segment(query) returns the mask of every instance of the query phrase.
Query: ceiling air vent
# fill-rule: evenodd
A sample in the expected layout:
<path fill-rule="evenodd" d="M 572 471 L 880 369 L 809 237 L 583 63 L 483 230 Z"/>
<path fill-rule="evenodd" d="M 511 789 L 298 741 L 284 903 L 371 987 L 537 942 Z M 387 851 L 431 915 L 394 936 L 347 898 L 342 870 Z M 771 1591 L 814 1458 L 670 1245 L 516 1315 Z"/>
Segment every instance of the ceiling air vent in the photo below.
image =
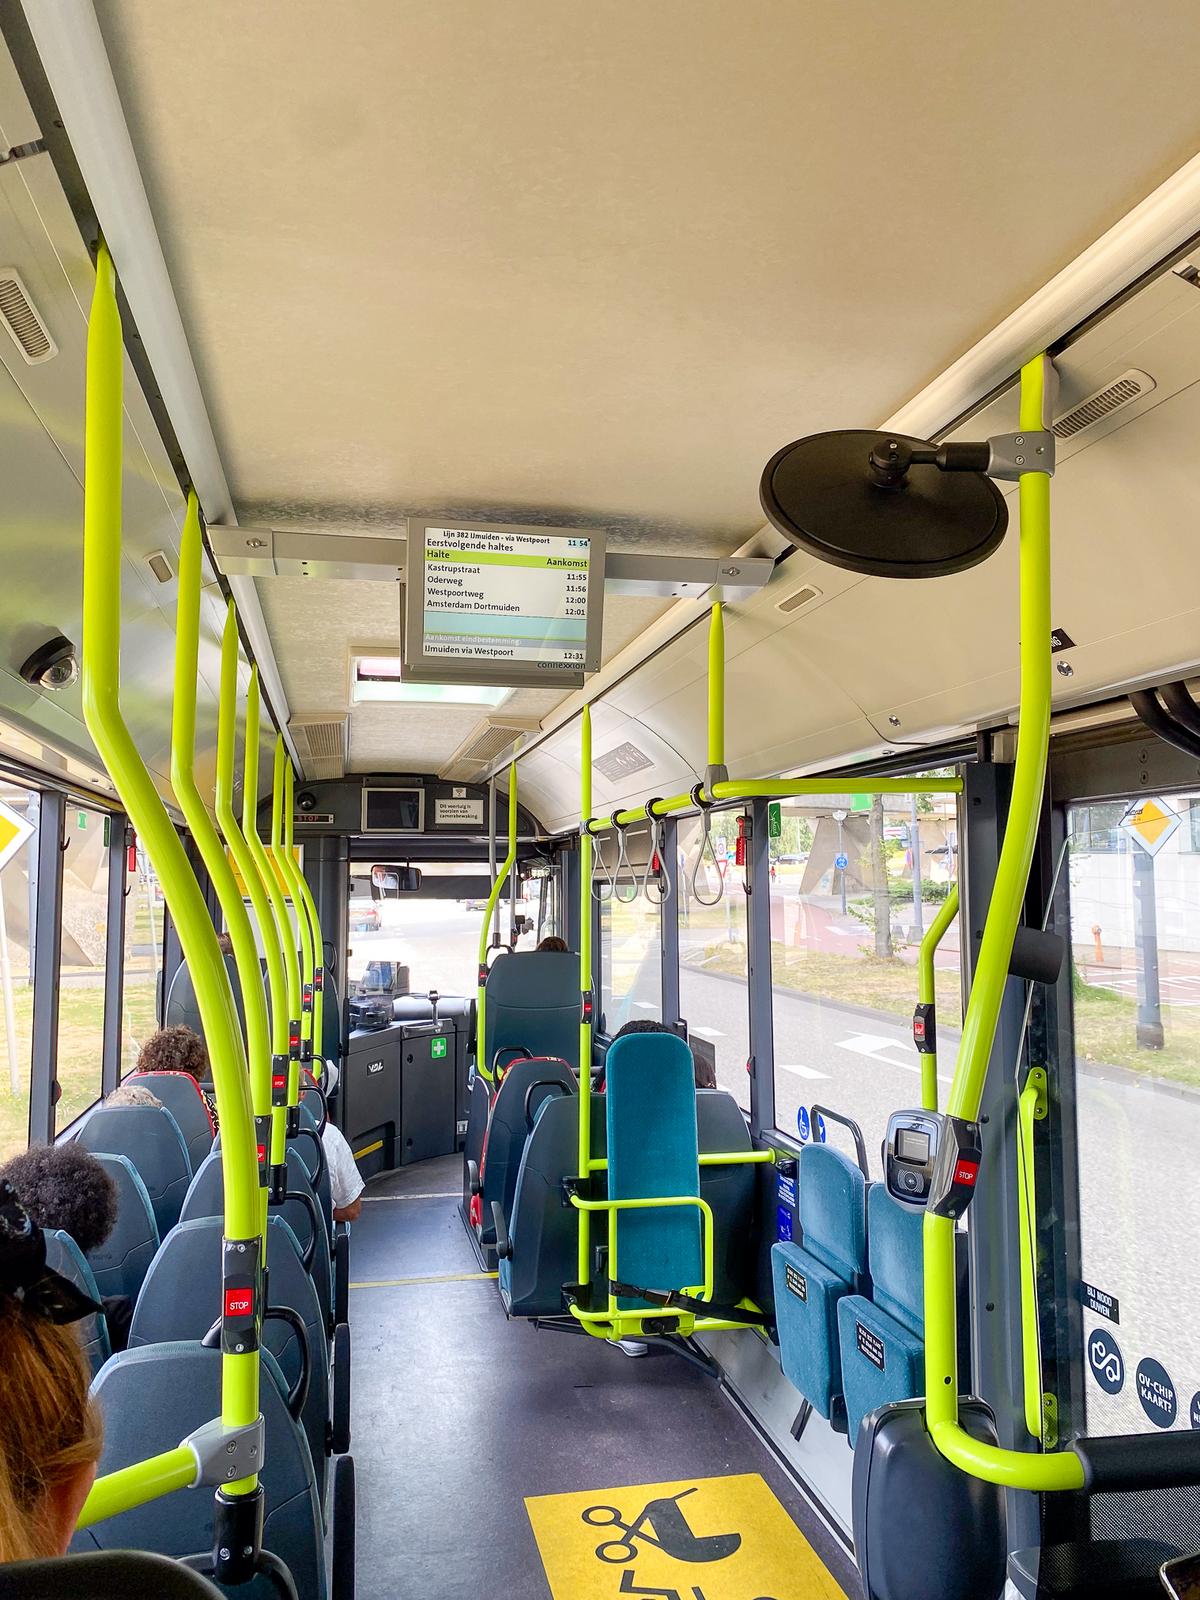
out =
<path fill-rule="evenodd" d="M 1051 431 L 1059 441 L 1072 438 L 1089 427 L 1155 389 L 1155 380 L 1142 370 L 1130 369 L 1113 381 L 1089 396 L 1053 422 Z"/>
<path fill-rule="evenodd" d="M 804 585 L 777 603 L 777 609 L 785 613 L 793 613 L 821 595 L 822 591 L 812 585 Z"/>
<path fill-rule="evenodd" d="M 540 729 L 540 719 L 536 717 L 511 717 L 496 716 L 483 718 L 475 727 L 442 768 L 438 776 L 444 779 L 466 779 L 476 777 L 485 769 L 510 754 L 519 739 Z"/>
<path fill-rule="evenodd" d="M 31 365 L 43 363 L 57 354 L 57 347 L 42 319 L 34 307 L 20 275 L 12 268 L 0 267 L 0 320 L 20 350 L 26 363 Z"/>
<path fill-rule="evenodd" d="M 345 776 L 348 744 L 349 716 L 333 717 L 326 715 L 299 715 L 291 718 L 288 725 L 306 780 L 334 779 Z"/>

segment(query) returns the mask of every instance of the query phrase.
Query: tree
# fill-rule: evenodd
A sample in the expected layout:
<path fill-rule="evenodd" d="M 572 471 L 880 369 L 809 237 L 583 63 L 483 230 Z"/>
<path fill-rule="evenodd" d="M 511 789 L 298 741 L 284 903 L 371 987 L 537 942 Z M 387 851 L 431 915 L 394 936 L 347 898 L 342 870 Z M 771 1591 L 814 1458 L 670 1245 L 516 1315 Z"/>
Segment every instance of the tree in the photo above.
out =
<path fill-rule="evenodd" d="M 883 796 L 873 795 L 870 817 L 870 857 L 874 904 L 875 955 L 886 960 L 893 955 L 891 932 L 891 907 L 885 848 Z"/>

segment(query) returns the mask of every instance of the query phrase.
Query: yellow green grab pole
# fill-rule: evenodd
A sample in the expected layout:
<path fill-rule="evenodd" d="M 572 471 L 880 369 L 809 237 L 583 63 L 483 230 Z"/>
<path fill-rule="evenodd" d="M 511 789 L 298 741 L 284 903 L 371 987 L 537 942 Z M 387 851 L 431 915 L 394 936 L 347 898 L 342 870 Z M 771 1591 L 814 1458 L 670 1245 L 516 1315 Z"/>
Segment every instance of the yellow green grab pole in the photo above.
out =
<path fill-rule="evenodd" d="M 266 1188 L 271 1142 L 271 1086 L 273 1053 L 287 1056 L 287 1032 L 284 1011 L 285 979 L 269 901 L 248 842 L 233 807 L 239 650 L 236 612 L 232 599 L 227 606 L 222 642 L 215 799 L 218 827 L 243 883 L 260 932 L 273 1004 L 268 1009 L 254 937 L 247 916 L 248 962 L 239 957 L 238 968 L 244 995 L 252 991 L 256 999 L 246 1007 L 249 1068 L 261 1186 Z"/>
<path fill-rule="evenodd" d="M 508 811 L 508 840 L 507 853 L 491 889 L 485 911 L 479 942 L 477 982 L 476 1067 L 490 1084 L 492 1078 L 492 1064 L 486 1058 L 486 985 L 489 936 L 496 905 L 506 880 L 514 869 L 517 849 L 517 816 L 518 794 L 517 765 L 515 759 L 510 763 L 507 801 Z"/>
<path fill-rule="evenodd" d="M 590 706 L 584 705 L 581 719 L 581 825 L 579 855 L 579 946 L 581 1006 L 579 1037 L 579 1088 L 578 1171 L 581 1178 L 587 1178 L 591 1165 L 591 1070 L 593 1035 L 592 912 L 593 839 L 589 829 L 592 804 L 592 732 Z M 585 1290 L 590 1281 L 590 1213 L 581 1207 L 578 1212 L 577 1281 Z"/>
<path fill-rule="evenodd" d="M 252 668 L 247 698 L 244 755 L 242 829 L 271 913 L 261 927 L 271 989 L 272 1048 L 271 1113 L 272 1118 L 271 1157 L 275 1188 L 286 1189 L 286 1114 L 291 1031 L 290 988 L 286 952 L 290 927 L 282 889 L 257 829 L 260 733 L 260 694 L 257 664 Z"/>
<path fill-rule="evenodd" d="M 936 995 L 934 957 L 943 937 L 958 912 L 959 896 L 957 884 L 952 884 L 943 903 L 920 943 L 918 959 L 918 1021 L 922 1028 L 924 1042 L 919 1046 L 921 1055 L 921 1103 L 924 1110 L 937 1111 L 938 1100 L 936 1030 Z"/>
<path fill-rule="evenodd" d="M 282 778 L 281 816 L 282 842 L 277 858 L 289 897 L 294 908 L 301 949 L 301 1037 L 295 1096 L 289 1091 L 289 1104 L 296 1105 L 299 1101 L 299 1078 L 301 1070 L 311 1070 L 314 1055 L 313 1034 L 313 1011 L 315 988 L 315 956 L 313 935 L 307 908 L 301 889 L 301 874 L 296 863 L 293 844 L 294 770 L 287 756 L 282 734 L 278 734 L 276 741 L 275 770 L 277 783 Z"/>
<path fill-rule="evenodd" d="M 1020 695 L 1017 750 L 1008 818 L 947 1105 L 947 1114 L 972 1123 L 977 1117 L 1037 836 L 1048 756 L 1051 691 L 1051 670 L 1049 474 L 1030 469 L 1019 479 Z M 923 1219 L 926 1388 L 926 1418 L 937 1450 L 963 1471 L 1006 1487 L 1042 1491 L 1081 1488 L 1084 1481 L 1082 1462 L 1073 1451 L 1031 1454 L 980 1443 L 959 1425 L 956 1325 L 955 1221 L 927 1211 Z M 1022 368 L 1020 428 L 1035 432 L 1047 426 L 1049 360 L 1039 355 Z"/>
<path fill-rule="evenodd" d="M 289 1012 L 289 1060 L 286 1105 L 293 1106 L 298 1103 L 299 1067 L 302 1034 L 301 997 L 301 971 L 296 934 L 301 920 L 297 907 L 295 925 L 289 912 L 290 890 L 284 864 L 283 810 L 285 753 L 281 735 L 276 736 L 273 775 L 271 841 L 267 858 L 278 892 L 278 899 L 272 896 L 283 941 Z"/>
<path fill-rule="evenodd" d="M 324 1076 L 323 1068 L 324 1064 L 323 1050 L 324 940 L 316 904 L 305 873 L 297 867 L 296 882 L 311 931 L 314 958 L 312 1006 L 312 1035 L 314 1043 L 313 1067 L 318 1080 Z M 294 820 L 289 809 L 287 844 L 290 853 L 294 837 Z M 289 787 L 289 802 L 293 793 Z"/>
<path fill-rule="evenodd" d="M 1019 1251 L 1021 1296 L 1023 1398 L 1026 1428 L 1032 1438 L 1043 1440 L 1044 1428 L 1035 1244 L 1036 1217 L 1035 1154 L 1034 1122 L 1045 1119 L 1048 1111 L 1047 1076 L 1044 1068 L 1032 1067 L 1018 1099 L 1017 1154 Z"/>
<path fill-rule="evenodd" d="M 192 976 L 210 1055 L 218 1106 L 223 1128 L 224 1230 L 229 1246 L 254 1264 L 259 1260 L 259 1201 L 248 1081 L 242 1063 L 240 1030 L 228 977 L 205 902 L 174 826 L 144 764 L 120 710 L 120 662 L 122 541 L 123 348 L 114 266 L 104 242 L 98 248 L 95 289 L 88 326 L 86 379 L 82 671 L 84 723 L 157 872 Z M 237 1325 L 227 1318 L 222 1329 L 222 1427 L 229 1430 L 253 1429 L 259 1417 L 257 1325 L 261 1296 L 255 1295 L 250 1317 Z M 177 1487 L 183 1476 L 178 1451 L 128 1469 L 114 1493 L 111 1479 L 99 1479 L 88 1500 L 112 1513 L 126 1494 L 132 1504 Z M 226 1497 L 238 1498 L 257 1491 L 256 1474 L 224 1486 Z M 236 1325 L 254 1348 L 234 1351 L 229 1336 Z"/>

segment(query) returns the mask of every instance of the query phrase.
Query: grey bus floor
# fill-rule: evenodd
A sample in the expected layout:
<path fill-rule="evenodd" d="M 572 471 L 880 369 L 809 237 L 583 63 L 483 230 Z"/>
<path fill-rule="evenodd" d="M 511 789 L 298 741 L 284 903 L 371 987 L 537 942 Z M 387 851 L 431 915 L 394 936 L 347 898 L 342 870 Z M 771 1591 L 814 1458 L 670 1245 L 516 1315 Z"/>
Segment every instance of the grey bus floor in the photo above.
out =
<path fill-rule="evenodd" d="M 664 1349 L 637 1360 L 600 1341 L 536 1329 L 504 1316 L 494 1280 L 482 1273 L 457 1211 L 462 1159 L 458 1155 L 400 1170 L 374 1182 L 352 1235 L 353 1445 L 358 1487 L 357 1600 L 478 1600 L 486 1596 L 547 1600 L 551 1595 L 524 1503 L 526 1497 L 755 1472 L 763 1477 L 849 1600 L 859 1600 L 861 1589 L 850 1559 L 713 1380 Z"/>

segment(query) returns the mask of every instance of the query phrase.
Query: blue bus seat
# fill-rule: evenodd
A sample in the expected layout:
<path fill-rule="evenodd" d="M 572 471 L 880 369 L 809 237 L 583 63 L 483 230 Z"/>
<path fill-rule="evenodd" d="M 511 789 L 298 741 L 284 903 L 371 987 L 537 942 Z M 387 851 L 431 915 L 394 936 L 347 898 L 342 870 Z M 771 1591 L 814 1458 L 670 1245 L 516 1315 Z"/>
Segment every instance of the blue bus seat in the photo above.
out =
<path fill-rule="evenodd" d="M 133 1163 L 150 1197 L 160 1237 L 164 1236 L 176 1223 L 193 1174 L 187 1146 L 174 1116 L 164 1107 L 142 1106 L 108 1106 L 99 1104 L 74 1136 L 91 1153 L 125 1155 Z"/>
<path fill-rule="evenodd" d="M 223 1171 L 218 1146 L 202 1163 L 189 1188 L 183 1204 L 180 1221 L 189 1221 L 199 1217 L 222 1217 L 224 1208 Z M 330 1243 L 318 1201 L 317 1205 L 319 1234 L 310 1271 L 322 1306 L 332 1311 L 332 1268 Z M 281 1207 L 272 1209 L 272 1215 L 281 1215 L 289 1225 L 303 1252 L 307 1251 L 312 1234 L 312 1225 L 307 1208 L 298 1200 L 289 1200 Z M 289 1142 L 287 1150 L 288 1187 L 292 1191 L 312 1192 L 304 1162 L 294 1144 Z"/>
<path fill-rule="evenodd" d="M 866 1265 L 866 1181 L 858 1165 L 825 1144 L 809 1144 L 800 1150 L 798 1192 L 802 1242 L 778 1242 L 772 1246 L 772 1273 L 781 1365 L 785 1376 L 820 1415 L 840 1425 L 842 1413 L 842 1382 L 839 1355 L 838 1303 L 860 1286 Z"/>
<path fill-rule="evenodd" d="M 117 1218 L 113 1229 L 105 1243 L 86 1254 L 101 1296 L 126 1296 L 135 1302 L 151 1261 L 159 1246 L 159 1234 L 150 1198 L 136 1169 L 126 1156 L 98 1154 L 97 1158 L 117 1188 Z"/>
<path fill-rule="evenodd" d="M 70 1281 L 84 1294 L 96 1301 L 100 1297 L 95 1277 L 83 1253 L 70 1235 L 63 1230 L 45 1230 L 47 1267 Z M 80 1343 L 93 1376 L 112 1353 L 107 1325 L 103 1313 L 96 1312 L 76 1323 Z"/>
<path fill-rule="evenodd" d="M 891 1198 L 883 1184 L 873 1184 L 868 1194 L 868 1256 L 872 1287 L 871 1299 L 856 1294 L 844 1298 L 838 1308 L 841 1369 L 851 1446 L 855 1443 L 862 1418 L 886 1403 L 913 1399 L 924 1394 L 923 1273 L 923 1213 L 903 1207 Z"/>
<path fill-rule="evenodd" d="M 197 1081 L 185 1072 L 157 1071 L 132 1073 L 122 1080 L 125 1085 L 145 1087 L 159 1099 L 176 1120 L 188 1149 L 192 1172 L 196 1170 L 212 1148 L 214 1129 L 207 1103 Z"/>
<path fill-rule="evenodd" d="M 181 1223 L 163 1241 L 149 1269 L 133 1315 L 128 1348 L 203 1338 L 214 1322 L 214 1307 L 221 1305 L 222 1217 L 199 1217 Z M 323 1505 L 328 1464 L 326 1431 L 330 1420 L 329 1352 L 324 1318 L 314 1283 L 303 1267 L 298 1241 L 284 1218 L 276 1214 L 268 1218 L 267 1252 L 269 1304 L 293 1308 L 304 1320 L 311 1357 L 311 1375 L 303 1422 L 317 1476 L 319 1496 Z M 296 1332 L 282 1320 L 269 1318 L 263 1324 L 263 1344 L 277 1360 L 285 1381 L 291 1385 L 299 1375 L 302 1361 Z"/>
<path fill-rule="evenodd" d="M 482 1208 L 479 1239 L 485 1244 L 495 1244 L 496 1233 L 491 1204 L 498 1202 L 506 1220 L 511 1216 L 518 1171 L 533 1116 L 547 1098 L 557 1094 L 573 1097 L 578 1093 L 578 1080 L 566 1061 L 556 1057 L 514 1058 L 507 1067 L 493 1097 L 480 1163 Z"/>
<path fill-rule="evenodd" d="M 568 952 L 534 951 L 511 953 L 496 961 L 488 975 L 485 990 L 485 1038 L 477 1061 L 490 1071 L 499 1051 L 502 1065 L 510 1052 L 561 1058 L 573 1067 L 578 1067 L 581 998 L 578 956 Z"/>
<path fill-rule="evenodd" d="M 700 1195 L 698 1132 L 694 1064 L 686 1043 L 675 1034 L 645 1033 L 617 1039 L 607 1052 L 605 1096 L 609 1199 Z M 701 1212 L 696 1206 L 631 1210 L 613 1213 L 609 1228 L 615 1235 L 615 1266 L 610 1261 L 610 1274 L 625 1284 L 661 1290 L 697 1288 L 704 1280 Z M 642 1307 L 647 1303 L 634 1296 L 617 1300 L 622 1308 Z"/>
<path fill-rule="evenodd" d="M 205 1349 L 198 1341 L 148 1345 L 118 1353 L 106 1363 L 92 1388 L 103 1417 L 104 1445 L 98 1471 L 103 1475 L 177 1447 L 181 1440 L 221 1413 L 221 1351 Z M 327 1600 L 323 1521 L 307 1439 L 287 1410 L 283 1377 L 271 1353 L 263 1350 L 260 1401 L 265 1427 L 265 1512 L 263 1544 L 289 1566 L 301 1600 Z M 176 1492 L 96 1524 L 76 1534 L 73 1549 L 140 1549 L 178 1557 L 212 1549 L 214 1490 L 203 1488 Z M 237 1592 L 248 1600 L 274 1600 L 276 1590 L 261 1578 Z"/>

